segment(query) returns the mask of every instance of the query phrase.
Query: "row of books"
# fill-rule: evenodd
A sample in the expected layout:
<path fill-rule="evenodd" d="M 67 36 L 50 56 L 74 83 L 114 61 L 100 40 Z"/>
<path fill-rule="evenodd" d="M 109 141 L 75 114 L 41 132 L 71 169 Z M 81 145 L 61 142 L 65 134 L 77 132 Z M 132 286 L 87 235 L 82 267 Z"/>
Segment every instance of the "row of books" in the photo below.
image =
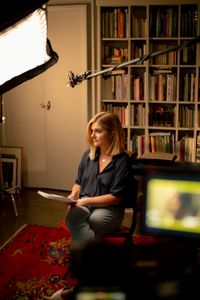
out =
<path fill-rule="evenodd" d="M 180 88 L 179 99 L 183 101 L 192 101 L 190 102 L 196 101 L 196 96 L 198 87 L 198 83 L 196 74 L 187 72 L 185 75 L 181 76 L 180 81 Z"/>
<path fill-rule="evenodd" d="M 102 12 L 102 37 L 105 38 L 122 38 L 129 37 L 129 29 L 128 20 L 129 16 L 128 12 L 128 8 L 113 8 L 115 9 L 110 9 Z M 147 35 L 147 20 L 146 16 L 142 16 L 135 14 L 134 13 L 131 17 L 131 33 L 132 37 L 146 37 Z"/>
<path fill-rule="evenodd" d="M 103 63 L 104 64 L 114 64 L 121 63 L 128 60 L 128 49 L 126 48 L 121 48 L 113 46 L 107 46 L 103 47 L 102 59 Z"/>
<path fill-rule="evenodd" d="M 146 96 L 145 94 L 146 78 L 146 73 L 144 72 L 143 76 L 137 76 L 137 75 L 133 77 L 132 82 L 132 91 L 131 96 L 135 101 L 140 100 L 144 100 Z"/>
<path fill-rule="evenodd" d="M 153 73 L 150 77 L 150 101 L 162 101 L 171 102 L 176 101 L 177 97 L 177 78 L 176 74 L 171 73 L 165 74 L 164 72 L 170 72 L 170 70 L 160 70 L 158 73 Z M 117 99 L 119 100 L 128 99 L 128 75 L 124 73 L 106 79 L 103 83 L 103 99 Z M 189 102 L 193 102 L 197 100 L 197 93 L 198 85 L 197 76 L 193 73 L 187 73 L 180 79 L 179 100 L 182 101 Z M 131 98 L 136 101 L 146 99 L 145 91 L 144 87 L 146 86 L 146 72 L 144 72 L 143 75 L 135 75 L 132 79 L 132 84 L 130 92 Z M 161 72 L 163 71 L 163 74 Z"/>
<path fill-rule="evenodd" d="M 107 103 L 103 103 L 102 106 L 102 110 L 105 111 L 109 111 L 114 113 L 118 115 L 119 118 L 122 125 L 123 126 L 128 126 L 128 109 L 127 105 L 114 105 Z"/>
<path fill-rule="evenodd" d="M 183 65 L 195 65 L 196 59 L 196 46 L 197 45 L 193 44 L 192 45 L 185 47 L 180 51 L 180 64 Z"/>
<path fill-rule="evenodd" d="M 176 37 L 178 33 L 178 12 L 177 7 L 161 7 L 159 6 L 152 9 L 150 20 L 151 36 L 156 37 Z"/>
<path fill-rule="evenodd" d="M 188 6 L 184 6 L 182 7 L 181 16 L 181 36 L 189 37 L 192 36 L 192 37 L 197 36 L 197 31 L 198 25 L 197 27 L 198 17 L 198 12 L 197 5 L 190 5 L 190 7 L 188 10 Z"/>
<path fill-rule="evenodd" d="M 136 153 L 137 153 L 137 157 L 140 159 L 145 152 L 156 153 L 173 153 L 175 152 L 174 141 L 174 133 L 168 132 L 152 132 L 154 133 L 150 133 L 149 138 L 148 140 L 145 140 L 145 135 L 143 134 L 133 134 L 130 140 L 129 144 L 130 150 Z"/>
<path fill-rule="evenodd" d="M 121 70 L 118 75 L 112 75 L 104 78 L 102 85 L 102 93 L 103 99 L 112 100 L 125 100 L 129 98 L 128 85 L 129 81 L 128 78 L 128 74 L 127 74 Z M 146 79 L 145 72 L 144 72 L 143 76 L 134 76 L 132 80 L 132 86 L 131 93 L 130 93 L 133 100 L 144 100 L 145 98 L 145 90 L 144 88 L 146 83 Z"/>
<path fill-rule="evenodd" d="M 151 30 L 150 35 L 154 37 L 176 37 L 178 34 L 178 7 L 176 6 L 170 7 L 166 7 L 156 7 L 152 8 L 152 12 L 150 14 L 150 26 Z M 190 5 L 190 7 L 186 6 L 181 6 L 180 35 L 183 37 L 192 37 L 197 35 L 197 31 L 198 25 L 197 27 L 198 14 L 197 5 Z"/>
<path fill-rule="evenodd" d="M 149 134 L 149 149 L 151 153 L 157 152 L 174 153 L 174 133 L 168 132 L 154 132 Z"/>
<path fill-rule="evenodd" d="M 171 51 L 164 53 L 161 55 L 154 56 L 150 61 L 152 64 L 161 65 L 176 65 L 177 63 L 177 51 Z M 165 50 L 173 49 L 175 45 L 174 44 L 166 43 L 165 44 L 156 42 L 157 43 L 150 43 L 150 53 L 157 52 Z"/>
<path fill-rule="evenodd" d="M 151 8 L 150 13 L 150 37 L 177 37 L 178 33 L 178 6 L 166 7 L 156 6 Z M 102 38 L 124 38 L 130 36 L 128 23 L 129 15 L 128 8 L 124 7 L 125 8 L 120 8 L 106 9 L 102 11 L 102 29 Z M 181 36 L 186 37 L 192 37 L 197 35 L 197 27 L 198 13 L 196 5 L 191 5 L 188 10 L 188 6 L 182 6 L 181 9 L 180 32 Z M 147 23 L 146 12 L 142 15 L 135 10 L 135 13 L 131 15 L 131 31 L 132 37 L 147 37 Z"/>
<path fill-rule="evenodd" d="M 102 37 L 105 38 L 121 38 L 128 37 L 128 9 L 126 8 L 116 8 L 102 12 Z"/>
<path fill-rule="evenodd" d="M 128 48 L 117 47 L 110 45 L 108 45 L 103 47 L 103 63 L 107 64 L 118 63 L 128 60 Z M 177 65 L 177 51 L 171 51 L 155 56 L 150 59 L 151 64 L 156 65 Z M 196 49 L 195 45 L 189 47 L 185 47 L 181 50 L 180 63 L 182 65 L 194 65 L 196 58 Z M 131 47 L 131 51 L 132 59 L 140 58 L 144 56 L 147 52 L 147 47 L 145 42 L 138 42 L 132 43 Z M 150 43 L 150 53 L 157 51 L 167 50 L 174 47 L 174 45 L 170 44 L 165 45 L 157 43 L 156 44 Z M 146 61 L 142 62 L 146 64 Z"/>
<path fill-rule="evenodd" d="M 156 105 L 150 105 L 149 108 L 149 126 L 153 126 L 174 127 L 175 125 L 175 119 L 176 111 L 176 107 L 172 105 L 160 105 L 154 104 Z"/>
<path fill-rule="evenodd" d="M 126 74 L 124 70 L 120 70 L 115 74 L 117 75 L 104 76 L 104 79 L 102 85 L 102 93 L 103 99 L 112 100 L 125 100 L 129 98 L 129 91 L 128 86 L 129 82 L 128 78 L 128 74 Z M 136 75 L 132 78 L 132 84 L 130 94 L 132 99 L 135 100 L 144 100 L 145 98 L 145 89 L 144 89 L 146 82 L 146 80 L 145 71 L 143 75 L 144 76 Z"/>
<path fill-rule="evenodd" d="M 147 35 L 147 18 L 142 16 L 143 17 L 136 17 L 135 14 L 132 18 L 132 22 L 131 27 L 132 37 L 138 38 L 139 37 L 146 37 Z"/>
<path fill-rule="evenodd" d="M 195 157 L 194 141 L 194 137 L 190 137 L 184 136 L 179 140 L 175 142 L 174 134 L 170 132 L 154 132 L 150 133 L 148 141 L 145 140 L 145 135 L 141 134 L 134 134 L 131 138 L 129 145 L 131 151 L 137 153 L 137 158 L 141 158 L 143 154 L 147 151 L 151 153 L 172 153 L 177 156 L 177 160 L 184 161 L 194 162 L 196 160 L 196 162 L 200 162 L 200 152 L 197 151 L 196 159 Z M 149 145 L 145 145 L 146 142 Z M 198 147 L 196 150 L 200 149 Z M 162 154 L 161 157 L 162 159 Z"/>
<path fill-rule="evenodd" d="M 128 75 L 126 74 L 122 74 L 120 75 L 113 75 L 103 80 L 103 85 L 102 94 L 104 99 L 121 100 L 129 99 L 128 98 Z"/>
<path fill-rule="evenodd" d="M 183 136 L 180 140 L 176 142 L 176 152 L 178 160 L 183 161 L 194 162 L 195 160 L 195 154 L 194 141 L 195 143 L 194 137 Z"/>
<path fill-rule="evenodd" d="M 131 105 L 130 108 L 130 126 L 145 126 L 146 122 L 145 123 L 146 117 L 145 118 L 146 113 L 146 109 L 144 105 L 145 104 L 138 104 L 136 105 Z"/>
<path fill-rule="evenodd" d="M 150 100 L 155 101 L 176 101 L 176 87 L 177 89 L 176 74 L 156 74 L 151 76 L 150 77 Z M 128 74 L 122 74 L 120 75 L 112 76 L 103 81 L 103 99 L 117 99 L 119 100 L 128 99 Z M 143 75 L 134 75 L 132 79 L 131 98 L 136 101 L 139 100 L 143 100 L 146 98 L 145 91 L 144 87 L 146 86 L 146 74 L 144 71 Z"/>
<path fill-rule="evenodd" d="M 179 110 L 179 118 L 178 123 L 179 121 L 179 127 L 192 128 L 194 127 L 194 107 L 189 105 L 180 105 Z"/>
<path fill-rule="evenodd" d="M 149 105 L 149 126 L 166 127 L 174 127 L 175 125 L 176 107 L 171 105 L 167 106 L 161 105 Z M 194 107 L 189 105 L 179 105 L 178 122 L 178 127 L 183 128 L 194 128 L 194 117 L 195 119 Z M 130 126 L 146 126 L 146 109 L 145 104 L 141 103 L 136 104 L 130 104 Z M 127 104 L 122 104 L 104 103 L 103 106 L 104 109 L 109 111 L 116 112 L 121 116 L 121 115 L 125 116 L 122 118 L 119 119 L 123 119 L 123 125 L 128 125 L 128 109 Z"/>
<path fill-rule="evenodd" d="M 146 54 L 147 54 L 147 47 L 145 42 L 140 42 L 142 41 L 138 42 L 139 41 L 132 43 L 131 46 L 131 51 L 132 57 L 133 59 L 137 58 L 141 58 L 142 57 Z M 143 62 L 146 63 L 146 62 L 147 61 Z"/>
<path fill-rule="evenodd" d="M 168 126 L 173 127 L 175 122 L 174 116 L 175 116 L 174 112 L 175 108 L 173 107 L 164 107 L 160 108 L 151 106 L 149 112 L 149 125 L 156 126 Z M 145 126 L 146 122 L 145 121 L 146 109 L 144 104 L 140 104 L 134 105 L 132 104 L 130 107 L 130 125 L 133 126 Z M 194 126 L 194 109 L 191 107 L 181 105 L 179 109 L 179 120 L 178 118 L 179 127 L 184 128 L 193 128 Z"/>
<path fill-rule="evenodd" d="M 154 72 L 154 74 L 150 76 L 150 99 L 153 101 L 157 100 L 158 101 L 176 101 L 176 97 L 177 93 L 176 94 L 177 88 L 177 79 L 176 74 L 170 73 L 172 74 L 164 74 L 160 73 L 156 74 Z"/>
<path fill-rule="evenodd" d="M 141 158 L 141 157 L 145 152 L 145 135 L 141 134 L 140 135 L 134 134 L 131 138 L 129 142 L 129 148 L 132 152 L 137 154 L 137 158 Z"/>

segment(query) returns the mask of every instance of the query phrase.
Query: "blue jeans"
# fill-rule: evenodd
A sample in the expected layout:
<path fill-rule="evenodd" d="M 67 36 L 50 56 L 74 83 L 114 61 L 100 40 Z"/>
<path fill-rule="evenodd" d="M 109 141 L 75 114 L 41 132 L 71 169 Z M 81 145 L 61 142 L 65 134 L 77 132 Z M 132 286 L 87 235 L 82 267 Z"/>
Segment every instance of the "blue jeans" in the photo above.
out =
<path fill-rule="evenodd" d="M 124 216 L 124 208 L 106 207 L 102 207 L 80 206 L 76 207 L 76 206 L 70 208 L 66 217 L 66 225 L 68 228 L 74 241 L 85 241 L 90 240 L 96 238 L 101 238 L 105 236 L 119 228 L 123 220 Z"/>

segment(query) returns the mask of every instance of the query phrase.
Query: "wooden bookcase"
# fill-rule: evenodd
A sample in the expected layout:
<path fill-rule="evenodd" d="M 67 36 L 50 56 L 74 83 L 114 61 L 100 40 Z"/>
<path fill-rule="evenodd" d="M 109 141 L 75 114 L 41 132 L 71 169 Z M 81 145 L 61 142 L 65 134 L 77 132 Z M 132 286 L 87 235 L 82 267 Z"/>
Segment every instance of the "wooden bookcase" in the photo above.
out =
<path fill-rule="evenodd" d="M 103 110 L 113 111 L 119 115 L 127 136 L 127 149 L 137 152 L 138 159 L 143 153 L 154 152 L 164 152 L 176 154 L 180 160 L 189 161 L 200 161 L 200 42 L 196 40 L 200 35 L 200 4 L 198 0 L 167 1 L 161 0 L 158 5 L 157 1 L 130 1 L 97 0 L 97 11 L 98 23 L 97 34 L 97 45 L 98 69 L 106 69 L 126 61 L 131 63 L 120 69 L 113 69 L 114 75 L 97 77 L 97 93 L 98 111 Z M 156 54 L 136 64 L 134 60 L 152 53 Z M 179 45 L 183 45 L 182 49 L 175 50 Z M 164 54 L 156 55 L 163 50 Z"/>

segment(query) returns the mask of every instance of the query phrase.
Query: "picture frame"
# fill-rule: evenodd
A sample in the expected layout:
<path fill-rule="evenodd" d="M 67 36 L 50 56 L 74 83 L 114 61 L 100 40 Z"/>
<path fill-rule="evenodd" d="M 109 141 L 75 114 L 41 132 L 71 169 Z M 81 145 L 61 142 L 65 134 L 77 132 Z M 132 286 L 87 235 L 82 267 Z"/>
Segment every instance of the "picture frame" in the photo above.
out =
<path fill-rule="evenodd" d="M 9 158 L 14 159 L 16 159 L 16 186 L 19 188 L 17 189 L 21 189 L 22 185 L 22 161 L 23 151 L 22 147 L 13 147 L 4 146 L 0 147 L 0 158 L 3 159 Z"/>
<path fill-rule="evenodd" d="M 5 188 L 6 189 L 10 189 L 17 186 L 17 159 L 15 158 L 2 158 L 0 159 L 1 163 L 1 182 Z"/>

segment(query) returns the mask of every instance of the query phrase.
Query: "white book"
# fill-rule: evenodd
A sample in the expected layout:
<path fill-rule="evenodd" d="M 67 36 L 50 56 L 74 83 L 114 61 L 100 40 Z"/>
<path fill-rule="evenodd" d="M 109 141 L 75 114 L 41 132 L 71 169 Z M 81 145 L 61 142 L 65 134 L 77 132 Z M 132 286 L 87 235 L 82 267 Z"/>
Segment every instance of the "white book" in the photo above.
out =
<path fill-rule="evenodd" d="M 67 204 L 73 204 L 77 201 L 73 200 L 72 200 L 67 197 L 55 194 L 49 193 L 44 192 L 39 190 L 37 193 L 43 197 L 47 199 L 55 200 L 63 202 Z"/>
<path fill-rule="evenodd" d="M 150 136 L 170 136 L 171 134 L 171 132 L 152 132 L 151 131 Z"/>

